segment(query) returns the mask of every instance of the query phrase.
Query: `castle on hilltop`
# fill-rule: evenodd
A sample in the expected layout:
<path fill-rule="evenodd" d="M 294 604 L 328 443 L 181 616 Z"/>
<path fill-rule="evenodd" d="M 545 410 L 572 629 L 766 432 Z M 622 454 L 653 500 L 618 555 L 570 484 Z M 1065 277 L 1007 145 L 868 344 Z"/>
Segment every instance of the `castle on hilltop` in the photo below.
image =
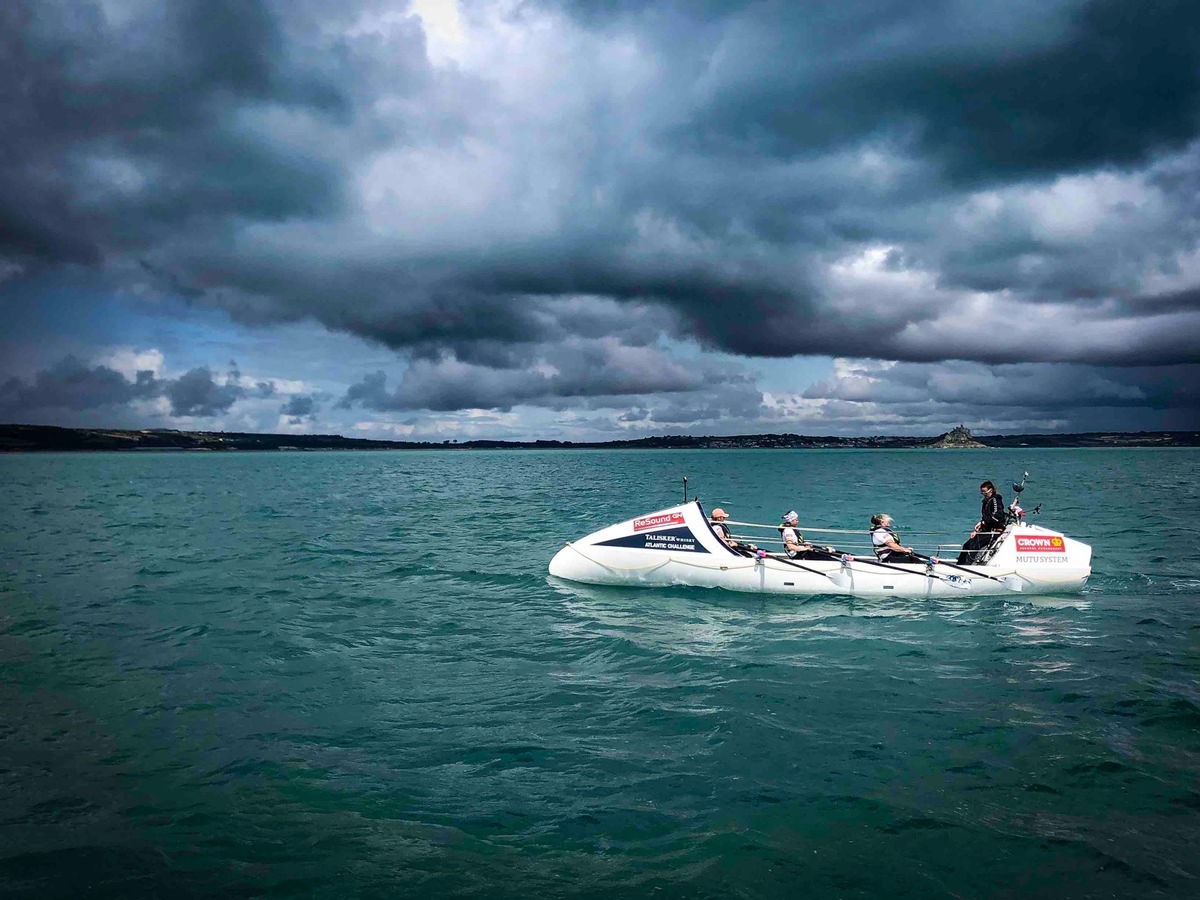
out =
<path fill-rule="evenodd" d="M 928 445 L 932 448 L 965 449 L 985 448 L 987 446 L 974 439 L 970 430 L 964 425 L 960 424 L 948 432 L 943 434 Z"/>

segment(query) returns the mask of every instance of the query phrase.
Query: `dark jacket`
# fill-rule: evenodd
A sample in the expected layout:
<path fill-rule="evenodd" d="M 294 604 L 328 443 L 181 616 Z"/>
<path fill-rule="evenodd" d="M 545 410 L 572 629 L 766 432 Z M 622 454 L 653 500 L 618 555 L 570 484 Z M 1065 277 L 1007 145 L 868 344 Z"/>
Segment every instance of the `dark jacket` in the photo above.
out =
<path fill-rule="evenodd" d="M 1005 509 L 1003 499 L 998 492 L 993 492 L 991 496 L 983 499 L 981 514 L 982 531 L 1002 531 L 1006 525 Z"/>

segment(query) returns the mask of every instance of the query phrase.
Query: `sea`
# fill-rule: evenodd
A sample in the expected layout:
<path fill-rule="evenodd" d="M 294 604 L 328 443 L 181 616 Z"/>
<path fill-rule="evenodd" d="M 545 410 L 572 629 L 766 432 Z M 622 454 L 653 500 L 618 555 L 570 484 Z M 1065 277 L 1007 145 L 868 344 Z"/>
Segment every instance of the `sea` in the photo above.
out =
<path fill-rule="evenodd" d="M 0 897 L 76 897 L 1200 897 L 1200 558 L 1195 520 L 1200 449 L 1016 449 L 1010 450 L 671 450 L 8 454 L 0 464 Z M 1029 519 L 1094 545 L 1094 576 L 1081 594 L 929 600 L 767 596 L 696 588 L 602 588 L 554 580 L 546 565 L 566 540 L 681 501 L 684 489 L 739 521 L 770 525 L 795 508 L 804 527 L 866 531 L 871 513 L 891 513 L 906 544 L 961 543 L 980 512 L 979 482 L 994 480 L 1007 502 L 1024 472 Z M 832 531 L 820 543 L 862 539 Z"/>

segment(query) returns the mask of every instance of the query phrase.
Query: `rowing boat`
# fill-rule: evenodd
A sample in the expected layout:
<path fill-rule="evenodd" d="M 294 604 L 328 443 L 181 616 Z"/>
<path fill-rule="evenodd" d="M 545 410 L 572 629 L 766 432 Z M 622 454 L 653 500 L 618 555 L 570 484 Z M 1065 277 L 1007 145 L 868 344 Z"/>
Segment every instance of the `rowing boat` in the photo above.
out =
<path fill-rule="evenodd" d="M 1079 592 L 1091 574 L 1091 547 L 1051 529 L 1026 523 L 1022 517 L 1008 525 L 993 543 L 983 563 L 965 566 L 931 557 L 920 563 L 892 564 L 879 561 L 872 554 L 858 555 L 829 553 L 825 559 L 798 558 L 761 550 L 749 556 L 734 551 L 716 534 L 698 499 L 603 528 L 561 548 L 549 563 L 550 575 L 571 581 L 604 585 L 688 585 L 740 591 L 801 595 L 834 594 L 873 597 L 892 595 L 916 597 Z"/>

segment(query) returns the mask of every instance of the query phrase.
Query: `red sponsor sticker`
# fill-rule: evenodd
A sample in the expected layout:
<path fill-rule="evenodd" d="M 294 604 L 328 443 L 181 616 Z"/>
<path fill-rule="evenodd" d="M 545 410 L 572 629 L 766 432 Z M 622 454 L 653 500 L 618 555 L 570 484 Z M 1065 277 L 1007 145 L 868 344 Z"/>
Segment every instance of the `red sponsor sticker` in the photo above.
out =
<path fill-rule="evenodd" d="M 1055 536 L 1024 535 L 1016 535 L 1016 553 L 1066 553 L 1064 538 Z"/>
<path fill-rule="evenodd" d="M 680 513 L 667 513 L 635 519 L 633 523 L 633 527 L 635 532 L 675 525 L 685 525 L 685 520 L 684 515 Z"/>

